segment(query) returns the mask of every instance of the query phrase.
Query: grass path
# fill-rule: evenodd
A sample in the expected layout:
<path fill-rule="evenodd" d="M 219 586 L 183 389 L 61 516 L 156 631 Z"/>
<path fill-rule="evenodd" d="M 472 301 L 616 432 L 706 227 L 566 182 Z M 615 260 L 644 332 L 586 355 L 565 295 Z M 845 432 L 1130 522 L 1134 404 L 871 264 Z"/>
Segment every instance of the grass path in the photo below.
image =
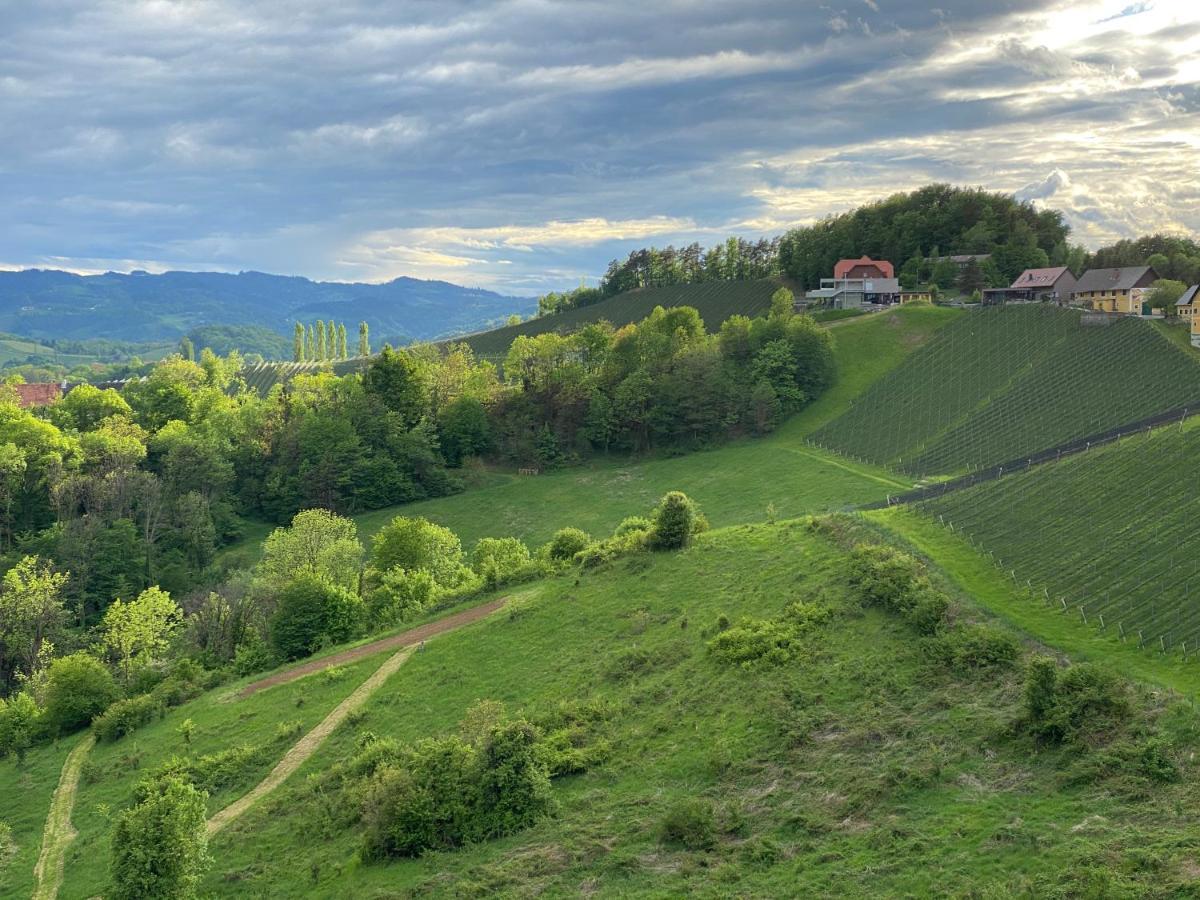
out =
<path fill-rule="evenodd" d="M 53 796 L 44 831 L 41 851 L 34 871 L 36 882 L 32 900 L 55 900 L 63 880 L 66 850 L 78 834 L 70 821 L 83 764 L 95 743 L 95 735 L 90 730 L 68 756 L 64 764 L 58 785 Z"/>
<path fill-rule="evenodd" d="M 214 835 L 239 817 L 258 801 L 276 789 L 306 761 L 350 714 L 362 706 L 370 697 L 407 659 L 413 651 L 412 646 L 406 646 L 391 656 L 369 677 L 318 724 L 292 747 L 266 777 L 255 788 L 214 815 L 207 823 L 208 835 Z"/>

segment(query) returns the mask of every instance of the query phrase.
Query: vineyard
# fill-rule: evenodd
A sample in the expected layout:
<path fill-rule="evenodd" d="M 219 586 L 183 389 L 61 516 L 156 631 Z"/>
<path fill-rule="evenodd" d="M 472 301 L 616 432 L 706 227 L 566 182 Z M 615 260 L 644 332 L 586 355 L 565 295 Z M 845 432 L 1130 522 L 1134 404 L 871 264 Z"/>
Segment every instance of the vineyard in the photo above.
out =
<path fill-rule="evenodd" d="M 825 448 L 917 475 L 953 473 L 985 468 L 1167 410 L 1200 402 L 1200 365 L 1183 349 L 1142 320 L 1124 318 L 1106 326 L 1084 327 L 1079 311 L 1047 306 L 989 307 L 963 317 L 940 331 L 936 337 L 863 395 L 849 411 L 813 435 L 814 442 Z"/>
<path fill-rule="evenodd" d="M 249 390 L 264 396 L 277 384 L 285 384 L 298 375 L 307 375 L 329 370 L 338 375 L 343 375 L 356 371 L 363 363 L 363 358 L 351 358 L 330 363 L 313 361 L 309 362 L 264 362 L 249 366 L 242 370 L 241 374 Z"/>
<path fill-rule="evenodd" d="M 486 358 L 503 358 L 515 338 L 520 335 L 532 336 L 548 332 L 569 333 L 601 319 L 618 326 L 640 321 L 650 314 L 656 306 L 670 307 L 684 305 L 696 308 L 710 331 L 716 331 L 726 319 L 737 314 L 751 316 L 764 315 L 769 308 L 771 295 L 781 286 L 777 280 L 768 279 L 755 281 L 720 281 L 640 289 L 623 293 L 588 306 L 462 338 L 478 356 Z"/>
<path fill-rule="evenodd" d="M 1200 458 L 1200 423 L 1193 419 L 1184 424 L 1168 426 L 1095 449 L 918 504 L 917 508 L 969 538 L 1021 585 L 1028 585 L 1038 596 L 1115 635 L 1164 650 L 1200 650 L 1200 602 L 1200 559 L 1187 548 L 1200 511 L 1200 481 L 1189 476 L 1190 460 Z"/>

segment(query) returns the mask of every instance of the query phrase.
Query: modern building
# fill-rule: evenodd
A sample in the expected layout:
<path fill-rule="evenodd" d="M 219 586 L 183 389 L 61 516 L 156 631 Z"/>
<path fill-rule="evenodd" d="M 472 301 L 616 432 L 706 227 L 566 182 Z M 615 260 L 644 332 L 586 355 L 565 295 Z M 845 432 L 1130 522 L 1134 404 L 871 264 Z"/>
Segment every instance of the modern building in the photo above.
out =
<path fill-rule="evenodd" d="M 1129 315 L 1141 315 L 1143 302 L 1151 286 L 1160 277 L 1151 265 L 1115 268 L 1093 269 L 1086 271 L 1078 281 L 1072 294 L 1072 302 L 1097 311 Z"/>
<path fill-rule="evenodd" d="M 863 257 L 856 259 L 842 259 L 835 265 L 833 278 L 822 279 L 820 289 L 806 292 L 806 300 L 835 308 L 854 308 L 869 304 L 893 304 L 900 300 L 900 288 L 891 262 Z"/>
<path fill-rule="evenodd" d="M 984 304 L 991 304 L 1016 301 L 1037 301 L 1068 302 L 1077 286 L 1077 280 L 1066 266 L 1028 269 L 1019 275 L 1008 288 L 988 288 L 983 291 Z"/>

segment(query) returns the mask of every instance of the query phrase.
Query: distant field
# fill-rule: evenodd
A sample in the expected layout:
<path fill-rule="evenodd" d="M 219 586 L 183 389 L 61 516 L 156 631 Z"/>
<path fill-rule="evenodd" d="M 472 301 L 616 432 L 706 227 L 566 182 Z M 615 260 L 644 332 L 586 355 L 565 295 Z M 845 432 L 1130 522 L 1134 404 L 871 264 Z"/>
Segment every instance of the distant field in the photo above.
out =
<path fill-rule="evenodd" d="M 731 315 L 740 314 L 752 317 L 763 314 L 769 309 L 771 295 L 782 283 L 774 279 L 733 282 L 709 282 L 698 284 L 639 289 L 620 294 L 589 306 L 454 340 L 469 344 L 478 357 L 503 358 L 517 335 L 531 336 L 552 331 L 567 333 L 604 318 L 617 327 L 644 319 L 657 306 L 669 307 L 684 305 L 696 307 L 710 331 L 716 331 Z"/>
<path fill-rule="evenodd" d="M 571 524 L 597 534 L 606 534 L 628 515 L 643 514 L 667 491 L 680 488 L 696 499 L 716 526 L 764 520 L 771 503 L 780 518 L 877 500 L 911 486 L 912 480 L 872 466 L 853 463 L 813 449 L 805 443 L 806 434 L 846 410 L 854 397 L 944 325 L 964 314 L 957 311 L 925 307 L 878 314 L 841 323 L 835 331 L 835 351 L 839 376 L 833 388 L 767 438 L 745 439 L 718 449 L 672 458 L 602 459 L 583 466 L 531 477 L 498 470 L 483 473 L 476 484 L 462 494 L 365 513 L 356 518 L 362 533 L 368 536 L 397 514 L 425 516 L 456 531 L 468 547 L 483 536 L 516 536 L 535 545 L 545 541 L 559 528 Z M 231 567 L 253 563 L 270 525 L 252 524 L 243 541 L 221 553 L 221 564 Z"/>
<path fill-rule="evenodd" d="M 1124 319 L 1106 327 L 1081 327 L 1079 311 L 1043 306 L 984 308 L 968 313 L 859 398 L 847 413 L 812 435 L 819 446 L 916 475 L 945 474 L 995 465 L 1044 448 L 1200 400 L 1200 362 L 1143 320 Z"/>
<path fill-rule="evenodd" d="M 1193 549 L 1200 499 L 1200 481 L 1191 474 L 1192 463 L 1200 457 L 1200 420 L 1192 419 L 1184 426 L 1167 426 L 1142 435 L 920 504 L 919 511 L 945 522 L 993 555 L 1003 570 L 1014 572 L 1019 585 L 1030 584 L 1034 594 L 1061 608 L 1064 602 L 1073 617 L 1105 630 L 1160 649 L 1200 650 L 1200 561 Z"/>

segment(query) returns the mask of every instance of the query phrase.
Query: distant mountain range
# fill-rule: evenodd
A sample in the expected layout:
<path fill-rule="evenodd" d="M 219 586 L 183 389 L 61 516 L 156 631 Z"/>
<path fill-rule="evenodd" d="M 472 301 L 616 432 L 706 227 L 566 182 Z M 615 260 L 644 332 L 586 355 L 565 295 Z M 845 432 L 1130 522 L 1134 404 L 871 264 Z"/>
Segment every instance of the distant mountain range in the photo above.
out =
<path fill-rule="evenodd" d="M 174 271 L 158 274 L 139 272 L 83 276 L 56 270 L 34 269 L 0 273 L 0 331 L 31 337 L 69 339 L 104 338 L 134 341 L 173 339 L 204 325 L 258 325 L 289 336 L 296 322 L 321 319 L 345 322 L 353 334 L 358 322 L 368 321 L 374 341 L 386 338 L 433 339 L 500 325 L 512 312 L 525 316 L 537 310 L 536 298 L 510 296 L 443 282 L 401 277 L 384 284 L 317 282 L 301 277 L 272 275 L 256 272 L 224 273 Z"/>

